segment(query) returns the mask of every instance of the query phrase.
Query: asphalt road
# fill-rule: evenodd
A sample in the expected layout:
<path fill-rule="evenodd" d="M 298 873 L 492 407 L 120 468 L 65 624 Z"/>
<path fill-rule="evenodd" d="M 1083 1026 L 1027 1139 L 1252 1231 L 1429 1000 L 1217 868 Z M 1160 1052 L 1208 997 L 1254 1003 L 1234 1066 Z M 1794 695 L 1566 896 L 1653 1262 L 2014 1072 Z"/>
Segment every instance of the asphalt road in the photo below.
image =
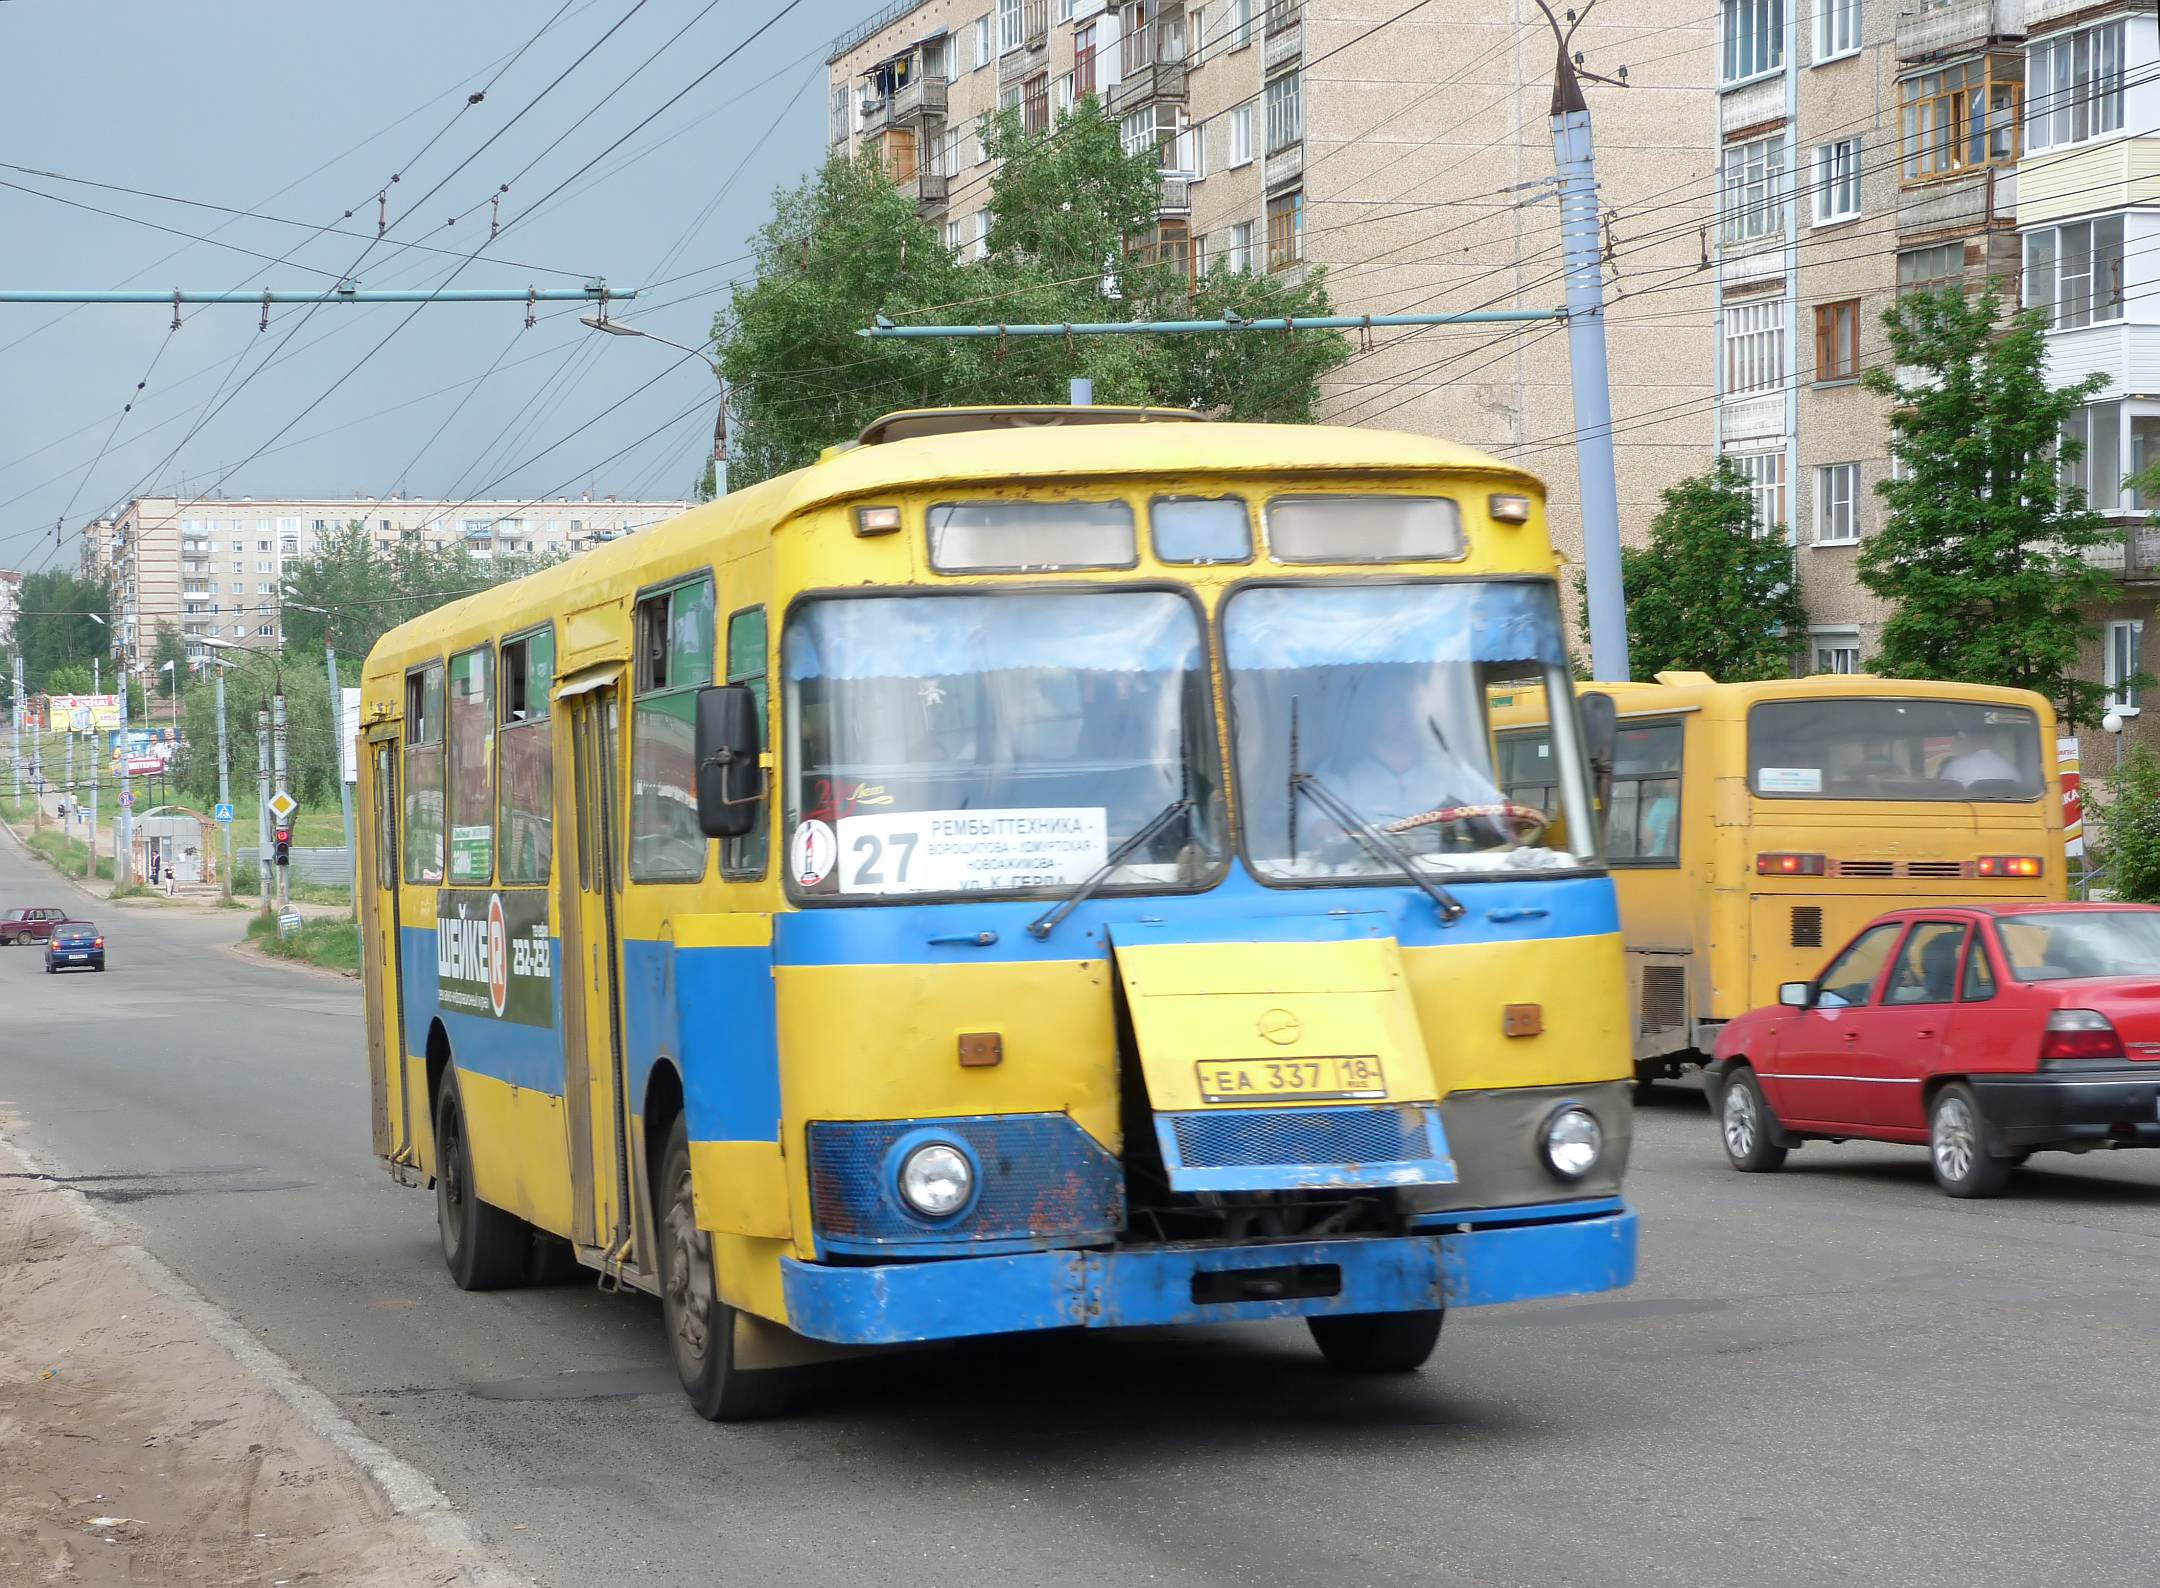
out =
<path fill-rule="evenodd" d="M 1809 1147 L 1780 1176 L 1742 1177 L 1725 1168 L 1697 1093 L 1677 1087 L 1644 1111 L 1629 1194 L 1643 1213 L 1642 1278 L 1620 1297 L 1458 1313 L 1424 1375 L 1380 1384 L 1333 1378 L 1296 1325 L 1000 1341 L 819 1369 L 789 1421 L 726 1429 L 696 1420 L 673 1385 L 652 1303 L 574 1287 L 469 1297 L 443 1275 L 428 1196 L 393 1186 L 369 1156 L 360 1004 L 353 986 L 238 955 L 238 923 L 151 907 L 105 908 L 110 973 L 45 977 L 39 953 L 0 950 L 0 1107 L 25 1139 L 390 1446 L 434 1476 L 483 1532 L 544 1584 L 1119 1584 L 1956 1585 L 2160 1579 L 2160 1530 L 2150 1478 L 2160 1419 L 2160 1156 L 2041 1157 L 2003 1201 L 1957 1204 L 1935 1193 L 1917 1149 Z M 0 906 L 70 896 L 0 835 Z"/>

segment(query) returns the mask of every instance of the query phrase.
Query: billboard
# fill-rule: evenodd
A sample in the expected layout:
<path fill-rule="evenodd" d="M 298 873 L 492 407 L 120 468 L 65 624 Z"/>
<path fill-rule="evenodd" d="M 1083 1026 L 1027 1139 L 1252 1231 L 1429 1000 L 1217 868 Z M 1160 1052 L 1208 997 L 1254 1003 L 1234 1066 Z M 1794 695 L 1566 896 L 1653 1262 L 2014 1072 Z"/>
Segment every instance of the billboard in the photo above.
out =
<path fill-rule="evenodd" d="M 2079 741 L 2074 737 L 2062 737 L 2057 741 L 2057 759 L 2063 804 L 2063 828 L 2066 857 L 2077 858 L 2084 854 L 2084 839 L 2082 818 L 2081 771 Z"/>
<path fill-rule="evenodd" d="M 95 695 L 53 695 L 46 698 L 51 732 L 79 734 L 117 731 L 121 721 L 120 696 L 116 693 Z"/>

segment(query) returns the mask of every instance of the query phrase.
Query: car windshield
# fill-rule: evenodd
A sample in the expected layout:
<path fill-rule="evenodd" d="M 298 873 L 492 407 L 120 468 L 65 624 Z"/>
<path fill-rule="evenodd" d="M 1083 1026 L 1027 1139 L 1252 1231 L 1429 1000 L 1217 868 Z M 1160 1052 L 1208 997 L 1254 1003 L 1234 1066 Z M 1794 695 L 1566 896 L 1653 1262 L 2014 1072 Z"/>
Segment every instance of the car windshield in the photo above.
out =
<path fill-rule="evenodd" d="M 786 808 L 790 885 L 807 897 L 1063 891 L 1088 879 L 1119 846 L 1181 798 L 1192 805 L 1151 835 L 1109 879 L 1108 887 L 1196 885 L 1217 870 L 1224 853 L 1212 706 L 1198 612 L 1185 596 L 1156 590 L 820 598 L 796 610 L 783 641 L 789 745 Z"/>
<path fill-rule="evenodd" d="M 1996 928 L 2013 976 L 2022 982 L 2134 976 L 2160 977 L 2160 912 L 2099 909 L 1999 917 Z"/>
<path fill-rule="evenodd" d="M 1223 631 L 1246 854 L 1260 875 L 1280 879 L 1370 879 L 1398 869 L 1382 845 L 1358 841 L 1356 821 L 1377 828 L 1425 874 L 1572 867 L 1595 858 L 1595 838 L 1572 713 L 1561 719 L 1554 776 L 1542 799 L 1511 800 L 1502 793 L 1487 713 L 1489 689 L 1513 682 L 1542 683 L 1553 699 L 1572 700 L 1556 594 L 1548 583 L 1424 581 L 1412 584 L 1258 586 L 1234 594 L 1224 608 Z"/>
<path fill-rule="evenodd" d="M 1846 697 L 1759 703 L 1748 712 L 1748 739 L 1751 788 L 1762 797 L 1934 801 L 2031 801 L 2045 790 L 2038 719 L 2031 710 L 1969 701 Z"/>

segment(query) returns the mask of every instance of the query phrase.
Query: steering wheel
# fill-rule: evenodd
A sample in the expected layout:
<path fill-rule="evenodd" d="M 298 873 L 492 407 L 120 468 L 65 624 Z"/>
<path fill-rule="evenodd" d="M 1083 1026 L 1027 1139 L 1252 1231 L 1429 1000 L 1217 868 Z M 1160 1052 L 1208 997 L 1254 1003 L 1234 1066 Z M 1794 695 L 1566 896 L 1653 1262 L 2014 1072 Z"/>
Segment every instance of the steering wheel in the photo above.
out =
<path fill-rule="evenodd" d="M 1506 800 L 1495 803 L 1466 804 L 1435 808 L 1388 824 L 1386 831 L 1399 834 L 1422 827 L 1482 818 L 1504 824 L 1519 845 L 1529 846 L 1550 826 L 1552 818 L 1538 808 Z"/>

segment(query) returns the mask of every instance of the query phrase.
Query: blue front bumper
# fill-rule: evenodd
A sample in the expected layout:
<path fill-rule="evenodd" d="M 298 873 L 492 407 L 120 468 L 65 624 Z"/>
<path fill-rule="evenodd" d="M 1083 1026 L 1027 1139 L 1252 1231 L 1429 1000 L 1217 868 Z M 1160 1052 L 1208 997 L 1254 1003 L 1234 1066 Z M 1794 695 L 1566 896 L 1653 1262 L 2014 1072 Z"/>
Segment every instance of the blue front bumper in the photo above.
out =
<path fill-rule="evenodd" d="M 1068 1327 L 1117 1327 L 1250 1320 L 1321 1314 L 1414 1311 L 1603 1292 L 1631 1284 L 1636 1262 L 1636 1214 L 1617 1204 L 1592 1216 L 1402 1237 L 1362 1237 L 1251 1246 L 1175 1246 L 1102 1252 L 1068 1251 L 840 1267 L 784 1259 L 783 1283 L 790 1327 L 811 1338 L 850 1344 L 887 1344 Z M 1268 1299 L 1199 1299 L 1202 1291 L 1226 1296 L 1267 1286 L 1269 1274 L 1247 1288 L 1238 1277 L 1256 1269 L 1284 1275 L 1293 1289 L 1303 1286 L 1327 1292 Z"/>

